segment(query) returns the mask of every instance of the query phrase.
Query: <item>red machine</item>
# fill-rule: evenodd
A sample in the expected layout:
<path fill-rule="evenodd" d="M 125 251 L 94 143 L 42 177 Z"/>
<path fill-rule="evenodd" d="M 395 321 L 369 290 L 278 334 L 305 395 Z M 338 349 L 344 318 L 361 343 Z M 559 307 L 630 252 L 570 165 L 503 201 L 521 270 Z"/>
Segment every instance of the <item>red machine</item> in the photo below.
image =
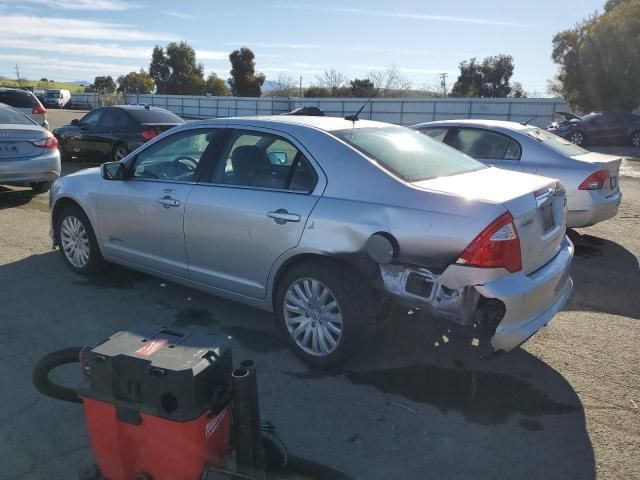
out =
<path fill-rule="evenodd" d="M 108 479 L 198 479 L 207 467 L 222 468 L 230 451 L 230 416 L 228 405 L 230 400 L 232 363 L 229 345 L 225 339 L 200 333 L 191 334 L 163 329 L 154 325 L 140 324 L 127 331 L 119 332 L 83 355 L 82 362 L 89 381 L 88 387 L 77 391 L 83 402 L 88 431 L 101 474 Z"/>

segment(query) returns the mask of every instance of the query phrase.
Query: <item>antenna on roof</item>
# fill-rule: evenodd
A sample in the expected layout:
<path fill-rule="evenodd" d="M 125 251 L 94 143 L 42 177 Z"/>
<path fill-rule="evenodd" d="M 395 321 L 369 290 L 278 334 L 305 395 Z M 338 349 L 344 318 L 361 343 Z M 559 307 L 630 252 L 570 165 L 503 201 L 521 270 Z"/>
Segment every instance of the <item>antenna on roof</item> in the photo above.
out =
<path fill-rule="evenodd" d="M 369 98 L 355 114 L 348 115 L 344 117 L 344 119 L 350 121 L 355 122 L 359 120 L 359 115 L 364 109 L 367 105 L 369 105 L 373 97 L 374 96 L 370 96 Z"/>
<path fill-rule="evenodd" d="M 533 117 L 524 122 L 522 122 L 520 123 L 524 126 L 528 126 L 529 123 L 539 117 L 539 115 L 537 115 Z"/>

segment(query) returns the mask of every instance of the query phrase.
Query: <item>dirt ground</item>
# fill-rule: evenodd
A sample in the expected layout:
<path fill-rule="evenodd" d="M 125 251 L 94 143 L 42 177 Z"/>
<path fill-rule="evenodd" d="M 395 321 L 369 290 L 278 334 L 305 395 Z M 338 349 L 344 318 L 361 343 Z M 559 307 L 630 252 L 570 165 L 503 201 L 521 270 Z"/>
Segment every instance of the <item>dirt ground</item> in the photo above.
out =
<path fill-rule="evenodd" d="M 332 374 L 308 370 L 288 349 L 269 314 L 119 267 L 105 276 L 87 280 L 70 272 L 49 243 L 47 195 L 32 196 L 29 190 L 0 187 L 0 402 L 0 480 L 27 479 L 71 479 L 94 462 L 80 406 L 43 398 L 31 385 L 31 368 L 43 354 L 68 346 L 93 344 L 137 321 L 147 321 L 214 332 L 231 338 L 235 363 L 251 357 L 258 365 L 262 417 L 272 421 L 292 452 L 341 469 L 359 479 L 415 478 L 536 479 L 640 479 L 640 371 L 638 367 L 640 331 L 640 161 L 625 160 L 620 183 L 624 198 L 617 218 L 580 231 L 572 271 L 575 287 L 570 303 L 553 321 L 520 349 L 490 361 L 477 360 L 469 339 L 452 334 L 449 325 L 418 312 L 397 311 L 368 351 Z M 51 125 L 82 116 L 84 112 L 50 112 Z M 70 366 L 56 376 L 72 385 L 80 380 L 80 373 Z M 65 166 L 65 173 L 86 165 L 75 163 Z"/>

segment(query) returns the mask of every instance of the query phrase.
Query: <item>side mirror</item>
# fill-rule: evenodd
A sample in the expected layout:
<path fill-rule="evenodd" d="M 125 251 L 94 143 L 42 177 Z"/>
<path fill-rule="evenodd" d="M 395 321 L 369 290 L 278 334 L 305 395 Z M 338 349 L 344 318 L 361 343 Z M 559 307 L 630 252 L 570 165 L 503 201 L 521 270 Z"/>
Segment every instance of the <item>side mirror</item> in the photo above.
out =
<path fill-rule="evenodd" d="M 287 163 L 287 155 L 285 152 L 277 151 L 273 151 L 275 152 L 271 152 L 267 155 L 269 160 L 272 165 L 283 165 Z"/>
<path fill-rule="evenodd" d="M 80 121 L 78 119 L 74 119 L 71 121 L 71 125 L 75 126 L 79 126 L 80 125 Z"/>
<path fill-rule="evenodd" d="M 125 168 L 123 163 L 117 162 L 106 162 L 101 165 L 101 171 L 102 177 L 106 180 L 123 180 L 124 178 Z"/>

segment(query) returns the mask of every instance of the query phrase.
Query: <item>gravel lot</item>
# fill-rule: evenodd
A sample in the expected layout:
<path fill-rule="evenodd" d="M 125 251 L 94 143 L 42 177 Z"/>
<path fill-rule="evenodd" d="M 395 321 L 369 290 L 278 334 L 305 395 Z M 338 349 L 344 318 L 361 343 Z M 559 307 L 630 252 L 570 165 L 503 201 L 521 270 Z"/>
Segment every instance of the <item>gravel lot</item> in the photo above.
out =
<path fill-rule="evenodd" d="M 42 397 L 31 385 L 31 368 L 42 355 L 63 347 L 94 343 L 134 322 L 149 321 L 216 332 L 231 337 L 235 363 L 250 357 L 258 363 L 262 416 L 274 422 L 292 452 L 341 469 L 360 479 L 417 478 L 538 479 L 640 478 L 640 372 L 638 368 L 640 328 L 640 161 L 626 160 L 620 184 L 625 196 L 617 218 L 579 232 L 573 269 L 575 289 L 568 307 L 521 349 L 491 361 L 476 361 L 469 339 L 449 334 L 448 325 L 416 312 L 397 311 L 369 351 L 332 375 L 311 371 L 287 349 L 268 314 L 119 267 L 106 276 L 89 280 L 77 276 L 68 270 L 49 243 L 47 195 L 32 197 L 30 190 L 0 187 L 0 372 L 3 380 L 0 392 L 0 479 L 73 479 L 93 461 L 80 407 Z M 86 112 L 49 111 L 52 128 Z M 80 380 L 80 373 L 71 367 L 58 375 L 71 384 Z M 79 163 L 65 165 L 65 172 L 84 167 Z"/>

